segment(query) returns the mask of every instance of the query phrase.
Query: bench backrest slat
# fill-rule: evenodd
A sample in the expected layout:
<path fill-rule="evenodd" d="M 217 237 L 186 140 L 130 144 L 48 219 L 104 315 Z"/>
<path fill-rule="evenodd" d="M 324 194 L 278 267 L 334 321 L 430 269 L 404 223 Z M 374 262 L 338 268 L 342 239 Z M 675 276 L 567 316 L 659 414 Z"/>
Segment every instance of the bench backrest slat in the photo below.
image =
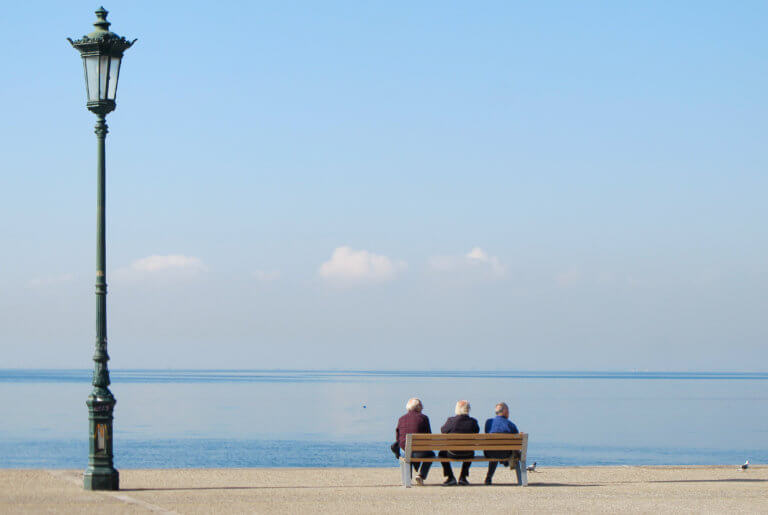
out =
<path fill-rule="evenodd" d="M 519 434 L 498 433 L 490 434 L 462 434 L 458 433 L 442 434 L 433 434 L 416 433 L 408 435 L 411 445 L 411 451 L 442 450 L 496 450 L 503 451 L 510 450 L 523 451 L 527 445 L 527 434 L 523 433 Z"/>
<path fill-rule="evenodd" d="M 478 444 L 470 445 L 464 445 L 458 444 L 456 445 L 442 445 L 438 446 L 432 445 L 415 445 L 412 447 L 412 451 L 430 451 L 428 450 L 439 451 L 445 450 L 452 451 L 476 451 L 480 450 L 497 451 L 518 451 L 522 450 L 522 445 L 503 445 L 491 446 Z"/>
<path fill-rule="evenodd" d="M 471 440 L 483 439 L 484 440 L 503 440 L 509 438 L 520 440 L 522 440 L 525 433 L 442 433 L 411 433 L 414 440 L 450 440 L 455 438 Z"/>

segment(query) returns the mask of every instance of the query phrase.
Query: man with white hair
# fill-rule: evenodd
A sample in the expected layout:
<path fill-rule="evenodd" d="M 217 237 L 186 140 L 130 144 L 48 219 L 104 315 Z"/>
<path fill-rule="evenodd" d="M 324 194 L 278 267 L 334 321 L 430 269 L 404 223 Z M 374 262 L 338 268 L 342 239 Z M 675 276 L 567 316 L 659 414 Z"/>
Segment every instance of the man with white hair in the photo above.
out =
<path fill-rule="evenodd" d="M 396 430 L 396 440 L 391 449 L 399 454 L 399 450 L 396 446 L 402 449 L 406 448 L 406 438 L 407 434 L 416 433 L 431 433 L 430 423 L 428 417 L 422 413 L 423 407 L 422 402 L 417 398 L 410 398 L 406 405 L 406 414 L 399 418 Z M 425 462 L 410 462 L 417 473 L 413 478 L 413 484 L 422 486 L 427 477 L 432 462 L 429 461 Z M 434 452 L 430 451 L 413 451 L 411 457 L 418 458 L 435 457 Z"/>
<path fill-rule="evenodd" d="M 446 422 L 441 429 L 441 433 L 479 433 L 479 426 L 477 420 L 469 416 L 470 408 L 469 402 L 465 400 L 461 400 L 456 403 L 455 410 L 455 416 L 448 418 Z M 457 482 L 449 462 L 442 462 L 443 472 L 446 479 L 442 486 L 452 486 L 457 484 Z M 447 451 L 443 450 L 437 454 L 441 457 L 470 458 L 474 456 L 474 451 Z M 467 461 L 462 463 L 461 473 L 458 482 L 461 485 L 469 485 L 468 478 L 471 462 Z"/>
<path fill-rule="evenodd" d="M 495 406 L 495 417 L 487 420 L 485 424 L 485 433 L 510 433 L 515 434 L 519 433 L 518 429 L 514 423 L 509 420 L 509 409 L 507 403 L 501 402 Z M 484 455 L 489 458 L 508 458 L 512 456 L 512 451 L 484 451 Z M 493 476 L 499 462 L 495 461 L 489 461 L 488 469 L 485 481 L 485 485 L 491 485 Z"/>

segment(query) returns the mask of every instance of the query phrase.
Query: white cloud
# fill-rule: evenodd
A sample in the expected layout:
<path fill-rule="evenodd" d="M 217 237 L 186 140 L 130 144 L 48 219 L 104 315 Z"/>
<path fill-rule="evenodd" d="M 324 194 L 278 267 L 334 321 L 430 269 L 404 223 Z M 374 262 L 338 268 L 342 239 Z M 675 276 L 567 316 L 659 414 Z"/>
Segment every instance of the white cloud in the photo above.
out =
<path fill-rule="evenodd" d="M 127 267 L 121 268 L 115 271 L 114 277 L 118 280 L 138 280 L 149 277 L 158 277 L 187 278 L 198 275 L 208 269 L 205 265 L 198 257 L 177 254 L 173 255 L 153 255 L 135 260 Z"/>
<path fill-rule="evenodd" d="M 280 270 L 255 270 L 252 274 L 256 280 L 264 282 L 273 281 L 280 279 L 281 275 Z"/>
<path fill-rule="evenodd" d="M 482 249 L 478 247 L 474 247 L 470 252 L 465 255 L 467 262 L 472 266 L 488 266 L 495 275 L 505 275 L 506 271 L 506 268 L 496 256 L 490 256 Z"/>
<path fill-rule="evenodd" d="M 36 288 L 54 285 L 64 283 L 70 282 L 74 279 L 74 275 L 70 273 L 66 273 L 58 276 L 40 277 L 34 278 L 28 281 L 28 286 L 32 288 Z"/>
<path fill-rule="evenodd" d="M 475 247 L 467 253 L 463 255 L 445 256 L 437 256 L 431 257 L 428 261 L 429 266 L 434 270 L 442 272 L 475 270 L 484 272 L 496 277 L 501 277 L 506 275 L 506 266 L 500 261 L 498 257 L 490 255 L 480 247 Z"/>
<path fill-rule="evenodd" d="M 157 255 L 153 255 L 133 261 L 130 266 L 131 270 L 142 272 L 154 272 L 172 270 L 205 271 L 206 267 L 199 258 L 181 255 L 169 255 L 163 256 Z"/>
<path fill-rule="evenodd" d="M 319 274 L 323 279 L 346 282 L 381 282 L 394 279 L 398 272 L 408 267 L 405 262 L 393 260 L 386 256 L 379 255 L 363 250 L 355 250 L 346 246 L 335 248 L 330 259 L 322 264 L 319 269 Z"/>

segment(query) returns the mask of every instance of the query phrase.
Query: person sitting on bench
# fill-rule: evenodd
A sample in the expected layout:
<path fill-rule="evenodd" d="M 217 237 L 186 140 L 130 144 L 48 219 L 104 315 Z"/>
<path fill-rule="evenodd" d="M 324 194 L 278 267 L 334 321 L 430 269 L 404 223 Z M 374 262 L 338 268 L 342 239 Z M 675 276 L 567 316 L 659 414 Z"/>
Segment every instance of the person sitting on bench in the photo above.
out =
<path fill-rule="evenodd" d="M 396 445 L 405 450 L 406 444 L 406 435 L 412 433 L 431 433 L 431 429 L 429 419 L 426 415 L 422 414 L 423 406 L 419 398 L 410 398 L 406 405 L 407 413 L 399 418 L 396 430 L 396 442 L 392 445 L 392 449 L 399 457 L 399 450 Z M 423 486 L 423 481 L 426 480 L 432 461 L 425 462 L 410 462 L 417 473 L 413 478 L 413 483 L 419 486 Z M 412 453 L 413 457 L 418 458 L 435 457 L 434 451 L 417 451 Z"/>
<path fill-rule="evenodd" d="M 441 433 L 479 433 L 479 426 L 477 420 L 469 416 L 470 408 L 469 402 L 465 400 L 461 400 L 456 403 L 455 412 L 456 415 L 447 419 L 446 423 L 441 428 Z M 457 484 L 457 482 L 452 470 L 450 462 L 441 462 L 446 479 L 442 486 L 452 486 Z M 449 451 L 442 450 L 437 455 L 441 457 L 470 458 L 474 457 L 474 451 Z M 469 485 L 468 478 L 471 462 L 467 461 L 462 463 L 461 473 L 459 479 L 458 484 L 462 485 Z"/>
<path fill-rule="evenodd" d="M 485 433 L 507 433 L 518 434 L 519 432 L 515 424 L 508 420 L 509 414 L 509 409 L 507 403 L 501 402 L 495 406 L 495 417 L 488 419 L 485 423 Z M 512 456 L 512 451 L 494 451 L 484 451 L 485 456 L 491 458 L 507 458 Z M 489 461 L 487 474 L 485 480 L 486 485 L 492 484 L 492 478 L 499 462 L 497 461 Z M 506 465 L 508 462 L 501 462 Z"/>

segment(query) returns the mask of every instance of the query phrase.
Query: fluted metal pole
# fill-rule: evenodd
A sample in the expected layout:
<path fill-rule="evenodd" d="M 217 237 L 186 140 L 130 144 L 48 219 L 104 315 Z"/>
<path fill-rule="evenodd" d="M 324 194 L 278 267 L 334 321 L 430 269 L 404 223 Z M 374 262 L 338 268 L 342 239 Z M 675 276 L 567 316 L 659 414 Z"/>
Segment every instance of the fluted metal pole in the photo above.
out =
<path fill-rule="evenodd" d="M 105 180 L 106 176 L 105 157 L 105 142 L 108 129 L 104 114 L 99 114 L 95 129 L 97 140 L 97 248 L 95 292 L 96 296 L 96 339 L 94 355 L 93 389 L 86 402 L 89 412 L 89 454 L 88 467 L 84 475 L 84 487 L 89 490 L 119 490 L 119 474 L 113 463 L 113 412 L 116 401 L 109 389 L 110 382 L 108 369 L 106 299 L 107 292 L 106 273 Z"/>

